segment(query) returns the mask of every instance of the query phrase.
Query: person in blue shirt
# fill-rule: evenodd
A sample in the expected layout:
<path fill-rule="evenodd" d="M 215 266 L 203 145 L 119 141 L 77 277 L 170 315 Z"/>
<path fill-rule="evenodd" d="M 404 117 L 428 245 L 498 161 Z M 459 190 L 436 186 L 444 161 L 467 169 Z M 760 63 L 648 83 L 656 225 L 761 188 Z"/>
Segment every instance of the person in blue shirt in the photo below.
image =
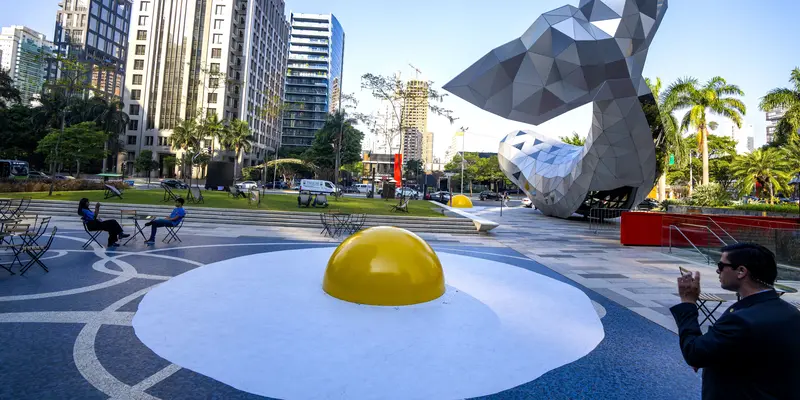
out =
<path fill-rule="evenodd" d="M 103 220 L 99 219 L 100 211 L 100 202 L 96 203 L 94 210 L 94 212 L 89 209 L 89 198 L 82 198 L 79 203 L 77 214 L 81 216 L 83 221 L 89 231 L 104 231 L 108 232 L 108 247 L 116 247 L 120 245 L 116 242 L 119 240 L 130 236 L 131 235 L 123 233 L 123 229 L 116 220 Z"/>
<path fill-rule="evenodd" d="M 155 238 L 158 227 L 175 226 L 179 225 L 181 221 L 186 215 L 185 209 L 183 207 L 185 200 L 182 198 L 177 198 L 175 202 L 175 207 L 168 218 L 156 219 L 145 224 L 145 226 L 151 226 L 151 234 L 149 239 L 144 243 L 151 245 L 155 243 Z"/>

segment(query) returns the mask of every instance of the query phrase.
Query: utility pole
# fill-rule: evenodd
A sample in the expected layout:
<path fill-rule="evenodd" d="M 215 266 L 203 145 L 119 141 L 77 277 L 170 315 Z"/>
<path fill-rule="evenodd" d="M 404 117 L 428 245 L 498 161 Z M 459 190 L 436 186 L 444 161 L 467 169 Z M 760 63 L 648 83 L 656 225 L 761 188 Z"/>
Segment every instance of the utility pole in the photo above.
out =
<path fill-rule="evenodd" d="M 470 128 L 466 127 L 466 128 L 462 126 L 461 129 L 462 137 L 462 141 L 461 164 L 461 193 L 463 196 L 464 190 L 463 191 L 464 180 L 464 174 L 465 152 L 465 138 L 466 132 Z"/>

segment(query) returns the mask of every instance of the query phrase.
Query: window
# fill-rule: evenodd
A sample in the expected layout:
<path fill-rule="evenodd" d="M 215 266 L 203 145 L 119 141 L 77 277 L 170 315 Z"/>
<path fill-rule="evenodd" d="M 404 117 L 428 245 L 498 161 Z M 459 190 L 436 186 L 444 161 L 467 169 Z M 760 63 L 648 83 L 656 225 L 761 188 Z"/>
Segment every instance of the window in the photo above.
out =
<path fill-rule="evenodd" d="M 135 152 L 128 152 L 127 155 L 127 160 L 130 161 L 134 161 L 135 159 Z"/>
<path fill-rule="evenodd" d="M 93 18 L 90 18 L 89 23 L 89 28 L 92 30 L 96 31 L 98 30 L 98 26 L 97 19 Z"/>
<path fill-rule="evenodd" d="M 133 74 L 133 84 L 138 85 L 142 84 L 143 79 L 143 75 L 139 74 L 135 74 L 134 76 Z"/>
<path fill-rule="evenodd" d="M 217 102 L 217 93 L 208 93 L 208 103 L 211 104 L 216 104 Z"/>
<path fill-rule="evenodd" d="M 145 136 L 145 146 L 152 146 L 154 142 L 153 136 Z"/>
<path fill-rule="evenodd" d="M 146 40 L 147 38 L 147 31 L 145 30 L 138 30 L 137 33 L 137 40 Z"/>
<path fill-rule="evenodd" d="M 212 88 L 218 88 L 219 86 L 219 79 L 217 78 L 210 78 L 209 81 L 209 87 Z"/>
<path fill-rule="evenodd" d="M 213 48 L 212 51 L 211 58 L 212 58 L 216 59 L 221 58 L 221 49 L 219 48 Z"/>
<path fill-rule="evenodd" d="M 143 45 L 136 45 L 135 50 L 135 54 L 138 55 L 145 55 L 145 46 Z"/>
<path fill-rule="evenodd" d="M 137 130 L 138 128 L 138 120 L 132 119 L 130 121 L 129 119 L 129 124 L 128 129 L 131 130 Z M 134 135 L 133 138 L 134 138 L 133 143 L 131 143 L 131 139 L 129 139 L 133 136 L 130 136 L 128 138 L 128 144 L 132 144 L 136 144 L 135 137 Z"/>
<path fill-rule="evenodd" d="M 169 144 L 167 139 L 169 138 L 165 137 L 158 137 L 158 145 L 161 146 L 168 146 Z"/>
<path fill-rule="evenodd" d="M 222 29 L 223 20 L 221 19 L 215 19 L 214 22 L 214 26 L 213 24 L 214 29 Z"/>
<path fill-rule="evenodd" d="M 216 5 L 215 10 L 215 15 L 222 15 L 224 12 L 225 5 Z"/>
<path fill-rule="evenodd" d="M 130 105 L 129 106 L 129 115 L 137 116 L 139 115 L 140 107 L 138 104 L 132 104 Z"/>
<path fill-rule="evenodd" d="M 218 63 L 211 63 L 210 66 L 210 72 L 213 73 L 219 73 L 220 71 L 220 64 Z"/>
<path fill-rule="evenodd" d="M 215 44 L 222 44 L 222 34 L 213 34 L 212 39 L 212 43 Z"/>
<path fill-rule="evenodd" d="M 144 60 L 135 60 L 134 63 L 134 70 L 143 70 L 144 66 Z"/>
<path fill-rule="evenodd" d="M 142 1 L 140 4 L 140 11 L 144 11 L 144 12 L 148 11 L 148 9 L 150 2 L 148 1 Z"/>
<path fill-rule="evenodd" d="M 141 98 L 141 90 L 137 89 L 133 89 L 132 91 L 131 89 L 131 100 L 140 100 Z"/>
<path fill-rule="evenodd" d="M 207 111 L 207 116 L 217 115 L 216 110 L 217 109 L 212 108 L 208 108 Z"/>
<path fill-rule="evenodd" d="M 139 25 L 142 26 L 146 25 L 147 23 L 147 16 L 139 16 Z"/>

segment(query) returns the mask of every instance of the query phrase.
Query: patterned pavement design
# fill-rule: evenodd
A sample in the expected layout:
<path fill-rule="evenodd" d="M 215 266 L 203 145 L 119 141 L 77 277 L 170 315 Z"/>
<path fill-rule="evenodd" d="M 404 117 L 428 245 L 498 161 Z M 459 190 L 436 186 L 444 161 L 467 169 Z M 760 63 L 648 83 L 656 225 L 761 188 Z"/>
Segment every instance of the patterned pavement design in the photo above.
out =
<path fill-rule="evenodd" d="M 59 235 L 46 262 L 52 272 L 46 274 L 36 267 L 23 277 L 0 274 L 0 339 L 5 344 L 0 351 L 0 399 L 78 398 L 83 399 L 189 399 L 212 398 L 239 399 L 258 398 L 161 359 L 139 341 L 130 325 L 141 299 L 154 286 L 179 274 L 214 262 L 251 254 L 336 245 L 311 231 L 270 228 L 261 229 L 225 227 L 211 231 L 187 227 L 180 233 L 184 243 L 149 247 L 134 242 L 113 252 L 98 248 L 80 250 L 86 238 L 78 223 L 61 221 Z M 699 399 L 700 377 L 683 363 L 674 334 L 603 295 L 577 282 L 572 272 L 562 266 L 564 259 L 541 257 L 547 255 L 571 255 L 552 248 L 552 242 L 518 242 L 515 238 L 529 233 L 515 228 L 516 235 L 503 231 L 493 236 L 462 237 L 445 235 L 431 235 L 426 237 L 437 251 L 482 258 L 506 263 L 562 281 L 583 290 L 593 301 L 603 323 L 606 337 L 594 351 L 575 362 L 553 370 L 533 381 L 487 397 L 493 399 L 545 398 L 550 399 L 608 399 L 631 398 L 664 399 Z M 606 274 L 601 278 L 583 278 L 590 282 L 594 279 L 614 280 Z M 598 242 L 597 249 L 601 250 L 606 244 Z"/>

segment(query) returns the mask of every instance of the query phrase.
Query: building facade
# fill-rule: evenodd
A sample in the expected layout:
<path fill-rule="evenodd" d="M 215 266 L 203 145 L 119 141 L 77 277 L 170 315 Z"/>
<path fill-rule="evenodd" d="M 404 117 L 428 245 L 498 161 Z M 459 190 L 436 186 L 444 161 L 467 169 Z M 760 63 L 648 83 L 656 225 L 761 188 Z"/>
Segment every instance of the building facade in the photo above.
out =
<path fill-rule="evenodd" d="M 422 160 L 422 152 L 423 148 L 422 144 L 423 138 L 423 134 L 415 127 L 407 127 L 403 130 L 401 152 L 404 161 L 411 160 Z"/>
<path fill-rule="evenodd" d="M 774 140 L 778 122 L 785 114 L 786 110 L 784 109 L 780 109 L 772 111 L 766 113 L 766 143 L 769 144 Z"/>
<path fill-rule="evenodd" d="M 23 26 L 3 27 L 0 31 L 0 69 L 7 71 L 13 82 L 13 86 L 19 90 L 22 103 L 29 104 L 36 101 L 45 81 L 47 68 L 47 60 L 52 57 L 53 43 L 47 40 L 45 35 Z"/>
<path fill-rule="evenodd" d="M 323 127 L 328 114 L 337 111 L 340 104 L 342 89 L 342 77 L 345 41 L 345 33 L 339 21 L 331 14 L 316 14 L 292 13 L 290 20 L 291 29 L 288 62 L 286 72 L 285 107 L 283 125 L 282 146 L 303 149 L 311 146 L 316 132 Z"/>
<path fill-rule="evenodd" d="M 283 92 L 289 27 L 285 19 L 285 4 L 283 0 L 246 1 L 242 0 L 135 0 L 126 83 L 125 111 L 130 115 L 130 122 L 123 141 L 126 145 L 125 170 L 132 174 L 132 164 L 141 150 L 152 150 L 153 158 L 161 164 L 159 175 L 170 176 L 173 172 L 165 164 L 164 159 L 182 153 L 170 143 L 174 129 L 184 121 L 193 120 L 200 126 L 204 120 L 216 119 L 226 125 L 235 119 L 246 121 L 254 138 L 251 151 L 240 154 L 240 166 L 256 165 L 275 152 L 280 143 L 281 121 L 279 113 Z M 200 146 L 212 150 L 212 160 L 234 161 L 235 153 L 223 150 L 217 138 L 205 137 Z"/>
<path fill-rule="evenodd" d="M 404 155 L 404 159 L 414 159 L 420 160 L 422 156 L 421 145 L 422 147 L 422 133 L 427 132 L 428 100 L 428 83 L 425 81 L 414 79 L 406 82 L 404 101 L 402 106 L 401 129 L 401 143 L 404 147 L 400 150 Z M 417 155 L 416 150 L 408 154 L 414 157 L 410 158 L 406 153 L 406 143 L 416 143 L 418 135 L 420 151 Z M 414 136 L 408 139 L 405 134 L 410 134 Z"/>
<path fill-rule="evenodd" d="M 746 147 L 748 152 L 753 152 L 755 149 L 755 139 L 753 136 L 749 136 L 748 138 L 747 136 L 747 145 Z"/>
<path fill-rule="evenodd" d="M 131 0 L 64 0 L 58 4 L 62 8 L 57 12 L 53 44 L 56 54 L 65 57 L 74 58 L 85 66 L 89 85 L 95 93 L 109 97 L 119 99 L 123 97 L 123 90 L 131 15 L 132 4 Z M 72 72 L 61 63 L 52 59 L 48 64 L 47 79 L 52 82 L 58 79 L 62 74 Z"/>
<path fill-rule="evenodd" d="M 433 144 L 434 136 L 433 132 L 424 132 L 422 136 L 422 160 L 424 164 L 433 163 Z"/>
<path fill-rule="evenodd" d="M 394 181 L 394 155 L 370 152 L 364 152 L 362 155 L 362 164 L 363 168 L 362 175 L 362 183 L 370 183 L 374 172 L 375 181 Z"/>
<path fill-rule="evenodd" d="M 451 138 L 451 142 L 445 154 L 445 163 L 452 161 L 454 157 L 462 151 L 464 146 L 464 132 L 455 132 Z"/>

